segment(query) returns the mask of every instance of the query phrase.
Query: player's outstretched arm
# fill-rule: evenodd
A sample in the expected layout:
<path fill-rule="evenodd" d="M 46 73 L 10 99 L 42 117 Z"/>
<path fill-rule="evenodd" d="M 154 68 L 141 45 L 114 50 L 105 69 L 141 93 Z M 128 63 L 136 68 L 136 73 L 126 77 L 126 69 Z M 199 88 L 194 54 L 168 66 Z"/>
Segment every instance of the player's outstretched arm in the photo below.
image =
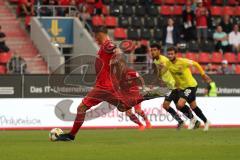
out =
<path fill-rule="evenodd" d="M 212 80 L 205 72 L 198 62 L 193 61 L 193 66 L 197 68 L 200 73 L 200 74 L 202 78 L 206 83 L 210 83 Z"/>

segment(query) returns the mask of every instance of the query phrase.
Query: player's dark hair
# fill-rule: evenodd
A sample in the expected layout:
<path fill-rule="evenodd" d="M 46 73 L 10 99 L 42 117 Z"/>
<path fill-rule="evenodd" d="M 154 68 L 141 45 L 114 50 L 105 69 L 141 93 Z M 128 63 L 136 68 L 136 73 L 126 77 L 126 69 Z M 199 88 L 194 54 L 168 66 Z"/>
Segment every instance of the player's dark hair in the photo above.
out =
<path fill-rule="evenodd" d="M 149 46 L 152 48 L 156 48 L 160 50 L 161 50 L 161 45 L 158 44 L 158 43 L 154 43 Z"/>
<path fill-rule="evenodd" d="M 102 26 L 94 28 L 94 32 L 97 33 L 103 33 L 107 34 L 108 32 L 107 28 L 105 26 Z"/>
<path fill-rule="evenodd" d="M 173 52 L 177 53 L 177 49 L 174 47 L 169 47 L 168 49 L 167 47 L 167 52 L 171 51 L 175 51 Z"/>

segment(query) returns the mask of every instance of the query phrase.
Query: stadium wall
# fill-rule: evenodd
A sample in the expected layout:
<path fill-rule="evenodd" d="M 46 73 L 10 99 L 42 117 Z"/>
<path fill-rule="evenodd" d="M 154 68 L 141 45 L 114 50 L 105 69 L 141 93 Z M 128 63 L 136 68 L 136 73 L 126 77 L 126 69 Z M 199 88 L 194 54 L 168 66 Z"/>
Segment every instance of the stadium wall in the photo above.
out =
<path fill-rule="evenodd" d="M 67 128 L 71 127 L 75 116 L 77 106 L 78 106 L 82 99 L 80 98 L 72 98 L 66 99 L 57 98 L 53 99 L 0 99 L 0 130 L 19 130 L 24 129 L 28 130 L 37 129 L 49 129 L 54 127 Z M 199 97 L 197 101 L 202 110 L 211 122 L 212 127 L 240 127 L 240 118 L 239 114 L 240 110 L 239 103 L 240 105 L 240 97 L 227 97 L 215 98 Z M 124 113 L 118 112 L 116 108 L 106 103 L 103 103 L 94 107 L 87 113 L 86 117 L 87 121 L 84 123 L 83 128 L 133 128 L 138 127 L 126 117 Z M 157 98 L 142 102 L 142 108 L 147 114 L 152 123 L 153 127 L 159 127 L 163 128 L 168 127 L 176 127 L 176 122 L 161 106 L 164 98 Z M 182 118 L 186 120 L 184 116 L 179 113 L 182 117 Z"/>

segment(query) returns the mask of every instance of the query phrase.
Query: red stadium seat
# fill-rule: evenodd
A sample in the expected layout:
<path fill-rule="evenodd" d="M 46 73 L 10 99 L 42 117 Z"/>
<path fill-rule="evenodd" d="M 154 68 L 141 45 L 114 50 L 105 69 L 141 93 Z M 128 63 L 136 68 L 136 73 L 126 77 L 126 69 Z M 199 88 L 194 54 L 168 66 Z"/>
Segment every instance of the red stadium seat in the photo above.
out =
<path fill-rule="evenodd" d="M 176 3 L 182 5 L 184 5 L 186 2 L 186 0 L 175 0 Z"/>
<path fill-rule="evenodd" d="M 211 7 L 210 11 L 211 10 L 212 17 L 213 16 L 221 16 L 223 12 L 223 8 L 218 6 L 215 6 Z"/>
<path fill-rule="evenodd" d="M 103 5 L 102 10 L 103 15 L 106 15 L 104 16 L 109 15 L 109 13 L 108 9 L 106 5 Z"/>
<path fill-rule="evenodd" d="M 95 3 L 95 0 L 86 0 L 87 3 Z"/>
<path fill-rule="evenodd" d="M 236 5 L 237 4 L 237 0 L 228 0 L 228 5 Z"/>
<path fill-rule="evenodd" d="M 92 20 L 93 26 L 103 26 L 104 24 L 103 20 L 101 16 L 93 16 Z"/>
<path fill-rule="evenodd" d="M 234 15 L 234 7 L 225 6 L 223 9 L 223 14 L 226 15 Z"/>
<path fill-rule="evenodd" d="M 186 53 L 185 57 L 192 60 L 197 61 L 197 55 L 195 53 L 189 52 L 187 53 Z"/>
<path fill-rule="evenodd" d="M 173 10 L 173 14 L 176 15 L 182 15 L 183 10 L 182 12 L 182 6 L 174 6 Z"/>
<path fill-rule="evenodd" d="M 215 0 L 215 4 L 219 5 L 223 5 L 223 0 Z"/>
<path fill-rule="evenodd" d="M 236 57 L 234 53 L 225 53 L 224 55 L 224 59 L 225 59 L 230 63 L 236 63 L 237 61 L 236 62 Z"/>
<path fill-rule="evenodd" d="M 114 31 L 114 38 L 120 40 L 128 38 L 127 37 L 127 35 L 125 29 L 121 28 L 115 28 Z"/>
<path fill-rule="evenodd" d="M 240 63 L 240 51 L 237 55 L 237 62 Z"/>
<path fill-rule="evenodd" d="M 177 53 L 177 57 L 183 57 L 183 54 L 179 52 Z"/>
<path fill-rule="evenodd" d="M 0 74 L 6 74 L 6 67 L 2 65 L 0 65 Z"/>
<path fill-rule="evenodd" d="M 162 5 L 162 0 L 154 0 L 154 2 L 153 0 L 154 4 L 160 5 L 161 3 Z"/>
<path fill-rule="evenodd" d="M 207 53 L 203 52 L 199 54 L 198 61 L 200 63 L 209 63 L 210 61 L 210 57 L 209 53 Z"/>
<path fill-rule="evenodd" d="M 167 6 L 163 5 L 162 7 L 161 5 L 160 14 L 167 16 L 172 15 L 172 7 L 171 6 Z"/>
<path fill-rule="evenodd" d="M 116 17 L 110 16 L 106 16 L 105 21 L 105 25 L 108 27 L 112 27 L 112 28 L 117 26 L 117 21 Z"/>
<path fill-rule="evenodd" d="M 5 64 L 11 59 L 12 55 L 12 53 L 8 52 L 4 53 L 0 53 L 0 63 Z"/>
<path fill-rule="evenodd" d="M 238 74 L 240 74 L 240 65 L 238 65 L 240 64 L 236 65 L 235 69 L 235 73 Z"/>
<path fill-rule="evenodd" d="M 170 5 L 174 5 L 175 4 L 175 0 L 165 0 L 164 3 L 165 4 Z"/>
<path fill-rule="evenodd" d="M 223 57 L 222 53 L 217 52 L 213 52 L 212 55 L 211 62 L 214 63 L 221 63 L 223 59 Z"/>
<path fill-rule="evenodd" d="M 233 7 L 235 8 L 234 13 L 235 16 L 240 16 L 240 6 L 236 6 L 238 7 Z"/>

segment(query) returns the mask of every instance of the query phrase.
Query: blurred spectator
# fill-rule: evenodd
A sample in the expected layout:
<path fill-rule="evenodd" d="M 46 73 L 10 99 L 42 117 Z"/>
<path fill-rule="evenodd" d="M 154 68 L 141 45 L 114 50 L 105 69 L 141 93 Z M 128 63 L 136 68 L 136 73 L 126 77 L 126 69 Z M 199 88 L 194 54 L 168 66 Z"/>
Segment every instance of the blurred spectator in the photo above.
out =
<path fill-rule="evenodd" d="M 203 0 L 203 6 L 207 8 L 208 10 L 209 11 L 210 11 L 211 5 L 211 0 Z"/>
<path fill-rule="evenodd" d="M 221 25 L 224 32 L 228 34 L 232 31 L 233 25 L 232 23 L 229 15 L 224 15 L 224 16 L 221 21 L 220 24 Z"/>
<path fill-rule="evenodd" d="M 231 45 L 232 49 L 232 51 L 236 53 L 240 52 L 240 35 L 239 28 L 238 24 L 235 24 L 233 28 L 233 30 L 234 31 L 230 32 L 229 37 L 229 44 Z"/>
<path fill-rule="evenodd" d="M 102 15 L 103 4 L 102 0 L 95 0 L 95 5 L 94 3 L 95 10 L 95 14 L 98 15 Z"/>
<path fill-rule="evenodd" d="M 176 46 L 178 44 L 179 40 L 179 32 L 177 27 L 175 26 L 174 25 L 174 20 L 172 18 L 168 18 L 167 26 L 163 27 L 163 42 L 162 42 L 165 47 L 165 49 L 164 53 L 166 53 L 166 49 L 169 47 Z"/>
<path fill-rule="evenodd" d="M 195 11 L 197 4 L 196 5 L 196 0 L 186 0 L 185 7 L 184 5 L 183 10 L 185 10 L 187 6 L 190 6 L 193 11 Z"/>
<path fill-rule="evenodd" d="M 8 73 L 11 74 L 22 74 L 27 73 L 27 65 L 25 60 L 20 56 L 15 54 L 9 61 L 7 65 Z"/>
<path fill-rule="evenodd" d="M 223 60 L 221 66 L 219 66 L 218 70 L 218 74 L 233 74 L 233 70 L 228 66 L 228 61 L 227 60 Z"/>
<path fill-rule="evenodd" d="M 31 16 L 35 15 L 34 12 L 34 0 L 19 0 L 20 13 L 18 14 L 21 16 Z"/>
<path fill-rule="evenodd" d="M 206 41 L 207 39 L 207 35 L 208 19 L 208 15 L 209 13 L 206 7 L 203 6 L 202 0 L 198 0 L 197 2 L 196 15 L 196 20 L 197 34 L 198 42 L 201 43 L 201 40 Z"/>
<path fill-rule="evenodd" d="M 221 26 L 219 25 L 218 25 L 215 32 L 214 31 L 213 38 L 215 42 L 215 50 L 220 52 L 224 53 L 229 51 L 229 46 L 228 37 L 226 33 L 224 32 L 223 31 Z"/>
<path fill-rule="evenodd" d="M 215 67 L 210 63 L 208 63 L 205 69 L 205 72 L 208 74 L 216 74 L 217 72 L 217 68 Z"/>
<path fill-rule="evenodd" d="M 185 39 L 187 42 L 195 39 L 195 15 L 193 10 L 192 10 L 190 5 L 187 5 L 185 10 L 184 10 L 182 15 L 184 26 L 184 35 Z"/>
<path fill-rule="evenodd" d="M 0 53 L 4 52 L 8 52 L 9 50 L 9 49 L 5 42 L 6 38 L 6 36 L 4 32 L 2 32 L 2 27 L 0 24 Z"/>

